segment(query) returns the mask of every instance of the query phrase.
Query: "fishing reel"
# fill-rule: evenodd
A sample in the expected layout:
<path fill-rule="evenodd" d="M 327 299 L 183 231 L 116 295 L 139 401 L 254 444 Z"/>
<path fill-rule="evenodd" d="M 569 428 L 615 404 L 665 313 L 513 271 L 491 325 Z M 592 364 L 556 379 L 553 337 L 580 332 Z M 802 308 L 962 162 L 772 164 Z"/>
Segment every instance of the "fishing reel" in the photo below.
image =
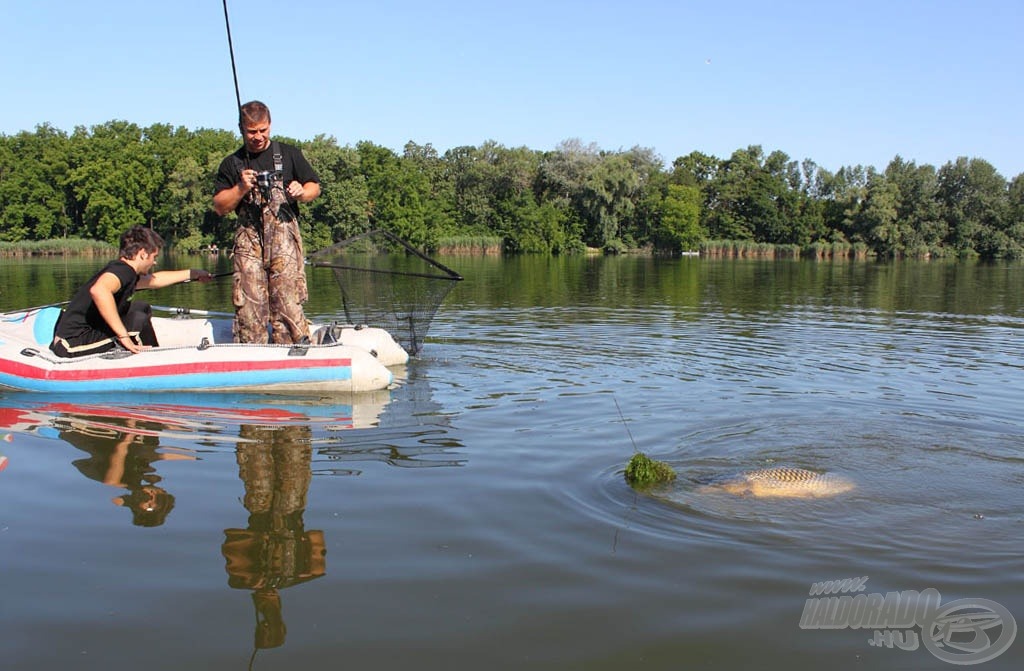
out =
<path fill-rule="evenodd" d="M 271 191 L 274 178 L 278 176 L 278 172 L 274 171 L 263 170 L 258 172 L 256 176 L 257 186 L 265 200 L 270 200 L 271 196 Z"/>

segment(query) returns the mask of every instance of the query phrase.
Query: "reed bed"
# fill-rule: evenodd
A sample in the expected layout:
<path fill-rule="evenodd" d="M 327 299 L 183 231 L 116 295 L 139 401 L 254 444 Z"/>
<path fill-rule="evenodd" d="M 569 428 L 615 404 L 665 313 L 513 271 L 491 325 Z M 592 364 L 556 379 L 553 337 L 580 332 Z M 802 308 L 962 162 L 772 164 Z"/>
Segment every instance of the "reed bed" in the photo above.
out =
<path fill-rule="evenodd" d="M 799 247 L 794 245 L 777 245 L 746 240 L 709 240 L 701 243 L 700 250 L 702 256 L 718 258 L 763 258 L 767 259 L 784 258 L 795 258 L 799 256 Z"/>
<path fill-rule="evenodd" d="M 803 257 L 821 260 L 830 259 L 834 260 L 851 259 L 866 259 L 873 255 L 865 243 L 834 242 L 830 243 L 819 242 L 806 246 L 803 251 Z"/>
<path fill-rule="evenodd" d="M 15 258 L 38 256 L 61 256 L 68 255 L 89 257 L 96 256 L 109 256 L 117 252 L 117 248 L 113 245 L 99 241 L 76 238 L 62 238 L 38 241 L 0 242 L 0 257 Z"/>
<path fill-rule="evenodd" d="M 773 259 L 791 259 L 802 258 L 822 260 L 866 259 L 874 255 L 864 243 L 833 242 L 818 242 L 803 246 L 792 244 L 781 245 L 755 242 L 747 240 L 709 240 L 702 243 L 700 249 L 700 255 L 713 258 L 750 258 Z"/>
<path fill-rule="evenodd" d="M 441 254 L 458 255 L 486 255 L 501 254 L 503 250 L 503 239 L 499 236 L 453 236 L 440 239 L 437 246 L 437 252 Z"/>

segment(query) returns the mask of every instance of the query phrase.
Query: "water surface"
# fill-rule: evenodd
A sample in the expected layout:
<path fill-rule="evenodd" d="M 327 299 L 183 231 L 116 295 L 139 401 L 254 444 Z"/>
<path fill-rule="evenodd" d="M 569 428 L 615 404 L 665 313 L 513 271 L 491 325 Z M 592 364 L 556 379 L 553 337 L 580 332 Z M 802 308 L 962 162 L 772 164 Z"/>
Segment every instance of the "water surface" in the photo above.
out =
<path fill-rule="evenodd" d="M 937 589 L 945 602 L 969 597 L 997 601 L 1024 624 L 1024 421 L 1020 419 L 1024 265 L 892 264 L 577 258 L 443 259 L 466 277 L 436 316 L 427 345 L 390 392 L 355 398 L 207 395 L 83 398 L 0 394 L 8 467 L 0 475 L 1 655 L 9 669 L 482 668 L 512 669 L 733 668 L 935 669 L 952 666 L 922 648 L 911 651 L 868 645 L 874 629 L 803 629 L 799 625 L 812 582 L 867 576 L 866 593 Z M 772 464 L 839 472 L 858 483 L 854 492 L 832 499 L 786 501 L 699 492 L 707 478 Z M 61 300 L 96 264 L 36 262 L 4 263 L 1 310 Z M 680 475 L 674 484 L 639 494 L 623 482 L 623 466 L 636 448 L 673 465 Z M 229 310 L 226 286 L 187 286 L 166 289 L 160 301 Z M 312 271 L 311 313 L 330 314 L 337 291 L 331 276 Z M 982 669 L 1020 668 L 1024 654 L 1018 641 Z"/>

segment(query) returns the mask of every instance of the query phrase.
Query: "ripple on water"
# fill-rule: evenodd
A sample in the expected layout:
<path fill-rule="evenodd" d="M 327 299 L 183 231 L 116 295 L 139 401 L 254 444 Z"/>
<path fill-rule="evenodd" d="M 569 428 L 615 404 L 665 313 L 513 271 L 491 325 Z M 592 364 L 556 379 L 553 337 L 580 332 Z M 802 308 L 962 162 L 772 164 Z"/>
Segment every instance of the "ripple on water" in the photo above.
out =
<path fill-rule="evenodd" d="M 1020 487 L 1024 479 L 1024 460 L 1019 439 L 978 428 L 951 434 L 930 416 L 886 418 L 873 422 L 850 419 L 825 425 L 787 425 L 777 416 L 767 415 L 705 426 L 685 437 L 683 446 L 667 452 L 649 451 L 649 456 L 669 463 L 678 473 L 677 481 L 637 493 L 624 482 L 624 463 L 608 464 L 597 476 L 591 488 L 576 494 L 577 501 L 588 513 L 624 528 L 686 542 L 706 540 L 756 543 L 780 541 L 809 545 L 834 544 L 852 548 L 881 545 L 893 548 L 922 548 L 944 543 L 952 534 L 959 544 L 977 542 L 996 552 L 1004 544 L 1009 552 L 1024 520 L 1018 504 Z M 839 474 L 855 482 L 855 490 L 832 497 L 795 499 L 744 496 L 706 488 L 705 483 L 744 471 L 777 466 L 788 466 Z"/>

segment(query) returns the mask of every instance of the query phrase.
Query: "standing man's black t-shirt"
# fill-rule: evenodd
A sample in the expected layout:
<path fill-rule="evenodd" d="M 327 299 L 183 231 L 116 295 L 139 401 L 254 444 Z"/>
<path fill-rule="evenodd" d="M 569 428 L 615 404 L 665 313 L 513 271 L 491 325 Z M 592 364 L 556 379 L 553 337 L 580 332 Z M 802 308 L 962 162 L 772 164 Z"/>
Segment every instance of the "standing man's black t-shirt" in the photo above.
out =
<path fill-rule="evenodd" d="M 214 194 L 237 185 L 241 178 L 241 170 L 248 169 L 271 172 L 275 171 L 274 148 L 278 148 L 281 154 L 283 183 L 287 186 L 292 180 L 303 184 L 314 182 L 319 184 L 320 180 L 317 174 L 298 148 L 289 144 L 273 141 L 267 149 L 258 154 L 252 154 L 243 146 L 223 160 L 220 165 L 214 183 Z M 292 207 L 297 207 L 297 203 L 290 203 Z M 244 204 L 245 200 L 238 205 Z"/>

